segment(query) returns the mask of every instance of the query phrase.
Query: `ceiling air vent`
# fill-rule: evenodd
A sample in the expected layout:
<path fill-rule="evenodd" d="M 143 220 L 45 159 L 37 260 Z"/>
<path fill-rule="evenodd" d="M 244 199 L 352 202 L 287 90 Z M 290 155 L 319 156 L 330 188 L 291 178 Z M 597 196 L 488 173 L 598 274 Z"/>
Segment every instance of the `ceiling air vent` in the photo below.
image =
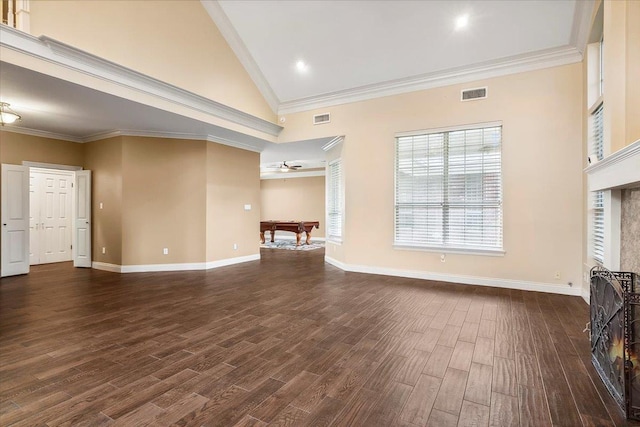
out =
<path fill-rule="evenodd" d="M 315 125 L 329 123 L 330 121 L 330 113 L 325 113 L 321 114 L 315 115 L 313 117 L 313 124 Z"/>
<path fill-rule="evenodd" d="M 465 101 L 482 99 L 487 98 L 487 87 L 467 89 L 461 91 L 461 101 Z"/>

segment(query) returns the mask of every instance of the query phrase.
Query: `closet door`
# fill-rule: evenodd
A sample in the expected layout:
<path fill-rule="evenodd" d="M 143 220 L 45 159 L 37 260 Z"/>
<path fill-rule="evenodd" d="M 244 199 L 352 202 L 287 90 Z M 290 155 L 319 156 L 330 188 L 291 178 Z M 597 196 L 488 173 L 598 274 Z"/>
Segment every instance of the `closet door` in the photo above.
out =
<path fill-rule="evenodd" d="M 41 182 L 40 175 L 30 172 L 29 191 L 30 208 L 29 225 L 29 265 L 35 265 L 40 263 L 40 236 L 39 232 L 40 228 L 40 208 Z"/>
<path fill-rule="evenodd" d="M 72 260 L 71 249 L 71 209 L 73 172 L 51 170 L 31 169 L 30 176 L 30 265 L 68 261 Z"/>
<path fill-rule="evenodd" d="M 2 222 L 1 241 L 2 248 L 1 261 L 1 277 L 21 274 L 29 273 L 29 199 L 28 195 L 29 187 L 29 169 L 24 166 L 2 164 L 1 218 Z"/>
<path fill-rule="evenodd" d="M 40 257 L 40 263 L 49 263 L 67 261 L 71 261 L 71 197 L 73 174 L 68 172 L 56 172 L 41 173 L 42 179 L 42 193 L 40 215 L 41 226 L 40 233 L 40 242 L 41 246 Z"/>

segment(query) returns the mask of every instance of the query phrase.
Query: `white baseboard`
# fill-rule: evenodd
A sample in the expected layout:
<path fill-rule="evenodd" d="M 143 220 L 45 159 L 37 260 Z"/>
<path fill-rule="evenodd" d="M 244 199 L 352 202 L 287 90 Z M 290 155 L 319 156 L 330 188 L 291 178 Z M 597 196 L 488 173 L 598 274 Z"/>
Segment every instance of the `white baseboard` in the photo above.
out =
<path fill-rule="evenodd" d="M 195 263 L 158 264 L 138 265 L 118 265 L 100 262 L 93 262 L 91 266 L 95 269 L 119 273 L 152 272 L 183 271 L 188 271 L 205 270 L 227 266 L 235 264 L 258 260 L 260 259 L 260 253 L 251 255 L 214 261 Z"/>
<path fill-rule="evenodd" d="M 459 275 L 427 272 L 425 271 L 405 270 L 359 265 L 347 264 L 325 255 L 325 261 L 345 271 L 381 275 L 449 282 L 455 283 L 493 287 L 533 291 L 576 296 L 581 296 L 582 292 L 581 288 L 549 283 L 524 281 L 518 280 Z"/>
<path fill-rule="evenodd" d="M 92 268 L 95 269 L 99 270 L 112 272 L 121 273 L 122 267 L 121 265 L 112 264 L 108 263 L 93 261 L 92 264 Z"/>
<path fill-rule="evenodd" d="M 224 260 L 211 261 L 206 263 L 206 269 L 210 269 L 222 267 L 237 264 L 251 261 L 260 260 L 260 253 L 246 256 L 232 258 L 222 259 Z"/>
<path fill-rule="evenodd" d="M 590 305 L 590 289 L 587 285 L 587 287 L 583 288 L 581 294 L 582 299 L 589 305 Z"/>

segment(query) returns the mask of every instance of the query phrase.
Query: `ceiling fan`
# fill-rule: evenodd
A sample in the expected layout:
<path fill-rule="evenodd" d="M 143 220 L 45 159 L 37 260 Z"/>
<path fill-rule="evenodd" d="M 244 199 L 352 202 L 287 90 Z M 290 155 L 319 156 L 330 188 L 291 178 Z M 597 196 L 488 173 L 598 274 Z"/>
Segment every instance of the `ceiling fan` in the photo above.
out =
<path fill-rule="evenodd" d="M 279 168 L 282 172 L 287 172 L 290 170 L 296 171 L 298 169 L 302 167 L 302 165 L 287 165 L 286 161 L 283 161 Z"/>

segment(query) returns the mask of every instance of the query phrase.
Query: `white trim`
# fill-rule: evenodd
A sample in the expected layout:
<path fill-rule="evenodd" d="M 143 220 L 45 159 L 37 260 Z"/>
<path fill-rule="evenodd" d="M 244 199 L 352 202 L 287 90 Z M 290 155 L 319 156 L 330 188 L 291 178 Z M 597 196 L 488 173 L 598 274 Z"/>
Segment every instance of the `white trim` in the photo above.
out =
<path fill-rule="evenodd" d="M 579 52 L 584 53 L 587 46 L 591 28 L 591 20 L 596 2 L 595 0 L 576 0 L 575 5 L 573 23 L 570 36 L 570 45 L 575 46 Z"/>
<path fill-rule="evenodd" d="M 40 137 L 79 143 L 84 142 L 82 138 L 75 137 L 70 135 L 50 132 L 22 127 L 14 125 L 9 126 L 2 127 L 2 131 L 10 132 Z"/>
<path fill-rule="evenodd" d="M 633 143 L 614 153 L 606 157 L 602 160 L 585 168 L 584 172 L 588 174 L 588 187 L 589 191 L 594 191 L 624 188 L 631 188 L 640 185 L 640 139 Z"/>
<path fill-rule="evenodd" d="M 247 262 L 259 260 L 261 259 L 260 253 L 256 254 L 245 256 L 230 258 L 214 261 L 210 261 L 206 263 L 206 269 L 210 269 L 222 267 Z"/>
<path fill-rule="evenodd" d="M 122 273 L 122 266 L 114 264 L 101 262 L 93 261 L 92 264 L 92 268 L 94 269 L 118 273 Z"/>
<path fill-rule="evenodd" d="M 335 137 L 329 141 L 329 142 L 322 146 L 322 150 L 326 152 L 344 141 L 345 136 L 344 135 L 340 135 Z"/>
<path fill-rule="evenodd" d="M 28 161 L 22 161 L 22 165 L 30 168 L 34 168 L 38 169 L 38 168 L 51 170 L 51 169 L 55 170 L 74 171 L 83 170 L 83 167 L 80 166 L 66 165 L 47 163 L 36 162 Z"/>
<path fill-rule="evenodd" d="M 234 53 L 247 72 L 262 95 L 274 113 L 278 110 L 279 100 L 277 96 L 270 85 L 239 35 L 231 23 L 225 12 L 217 1 L 200 0 L 203 6 Z"/>
<path fill-rule="evenodd" d="M 436 273 L 424 271 L 394 269 L 381 267 L 376 267 L 361 265 L 347 264 L 325 255 L 325 261 L 345 271 L 369 274 L 381 275 L 447 282 L 463 284 L 532 291 L 576 296 L 580 296 L 582 292 L 580 287 L 548 283 L 506 279 Z"/>
<path fill-rule="evenodd" d="M 588 286 L 584 287 L 583 288 L 581 294 L 582 299 L 589 305 L 590 305 L 590 287 Z"/>
<path fill-rule="evenodd" d="M 405 137 L 409 137 L 432 134 L 438 133 L 451 132 L 465 130 L 473 130 L 477 128 L 481 128 L 498 127 L 503 126 L 502 121 L 494 121 L 490 122 L 476 123 L 469 124 L 446 127 L 419 130 L 399 132 L 395 134 L 395 138 Z"/>
<path fill-rule="evenodd" d="M 200 112 L 273 136 L 278 136 L 283 128 L 276 124 L 244 112 L 178 87 L 143 74 L 74 47 L 45 36 L 35 37 L 2 24 L 0 28 L 0 46 L 28 55 L 37 59 L 42 60 L 130 89 Z"/>
<path fill-rule="evenodd" d="M 89 135 L 85 137 L 80 138 L 68 135 L 57 134 L 12 126 L 9 128 L 5 128 L 1 130 L 5 131 L 69 141 L 79 143 L 84 143 L 96 141 L 119 136 L 128 136 L 158 138 L 175 139 L 200 140 L 216 143 L 254 152 L 262 152 L 266 145 L 265 141 L 255 138 L 253 143 L 244 143 L 237 140 L 233 140 L 220 136 L 209 134 L 205 135 L 199 134 L 157 131 L 119 130 L 112 130 Z"/>
<path fill-rule="evenodd" d="M 278 115 L 283 115 L 349 103 L 433 88 L 497 77 L 512 74 L 536 70 L 575 63 L 582 61 L 582 52 L 574 46 L 567 45 L 562 47 L 548 49 L 468 66 L 461 67 L 395 80 L 364 86 L 296 100 L 281 102 L 278 111 Z"/>
<path fill-rule="evenodd" d="M 175 271 L 188 271 L 207 270 L 251 261 L 260 260 L 260 253 L 252 255 L 230 258 L 214 261 L 194 263 L 159 264 L 137 265 L 118 265 L 94 261 L 91 267 L 100 270 L 122 273 L 158 272 Z"/>
<path fill-rule="evenodd" d="M 260 179 L 263 180 L 286 179 L 325 176 L 326 174 L 324 169 L 322 170 L 314 171 L 292 172 L 268 172 L 260 175 Z"/>

